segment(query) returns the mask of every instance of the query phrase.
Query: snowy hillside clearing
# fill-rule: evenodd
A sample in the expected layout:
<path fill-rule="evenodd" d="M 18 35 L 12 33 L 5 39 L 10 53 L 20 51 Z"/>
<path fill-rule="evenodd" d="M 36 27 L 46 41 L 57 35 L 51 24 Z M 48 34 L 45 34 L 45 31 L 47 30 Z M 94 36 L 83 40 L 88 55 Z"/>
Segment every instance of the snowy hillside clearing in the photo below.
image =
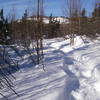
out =
<path fill-rule="evenodd" d="M 21 67 L 20 65 L 21 70 L 13 74 L 16 76 L 16 80 L 14 80 L 14 88 L 16 91 L 20 96 L 18 97 L 11 91 L 8 89 L 6 89 L 3 91 L 5 96 L 7 96 L 9 100 L 100 100 L 100 95 L 99 97 L 100 91 L 100 85 L 99 87 L 100 81 L 100 42 L 98 41 L 90 42 L 92 41 L 87 41 L 84 43 L 80 37 L 76 37 L 75 42 L 75 44 L 72 48 L 69 44 L 69 40 L 65 40 L 61 38 L 50 39 L 44 40 L 44 54 L 45 60 L 44 58 L 45 71 L 43 71 L 43 69 L 42 65 L 40 65 L 34 66 L 28 58 L 23 61 L 24 62 L 20 61 Z M 4 100 L 5 99 L 0 96 L 0 100 Z"/>

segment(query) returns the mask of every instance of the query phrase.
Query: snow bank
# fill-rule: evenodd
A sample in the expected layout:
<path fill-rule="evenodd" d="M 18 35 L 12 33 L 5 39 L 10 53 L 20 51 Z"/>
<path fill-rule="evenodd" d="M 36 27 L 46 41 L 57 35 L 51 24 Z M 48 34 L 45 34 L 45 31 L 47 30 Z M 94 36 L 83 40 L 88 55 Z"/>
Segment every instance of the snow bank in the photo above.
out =
<path fill-rule="evenodd" d="M 76 100 L 100 100 L 100 42 L 98 41 L 97 41 L 93 43 L 88 44 L 90 43 L 83 45 L 85 46 L 81 47 L 75 51 L 74 50 L 73 54 L 69 54 L 71 57 L 75 59 L 74 65 L 69 69 L 78 77 L 80 83 L 80 87 L 77 92 L 73 92 L 73 94 Z"/>
<path fill-rule="evenodd" d="M 100 93 L 100 46 L 99 37 L 98 40 L 93 41 L 93 42 L 86 38 L 85 38 L 84 42 L 81 38 L 82 37 L 77 36 L 75 39 L 75 41 L 74 46 L 70 46 L 69 44 L 69 40 L 62 40 L 55 43 L 52 43 L 51 46 L 54 47 L 54 48 L 59 50 L 66 54 L 67 57 L 69 57 L 66 61 L 67 64 L 66 64 L 72 73 L 74 73 L 78 79 L 80 84 L 80 86 L 78 90 L 72 92 L 72 93 L 75 98 L 75 100 L 100 100 L 100 95 L 99 97 Z M 66 59 L 65 57 L 64 59 Z M 64 70 L 66 70 L 65 68 Z M 73 100 L 72 98 L 71 100 Z"/>

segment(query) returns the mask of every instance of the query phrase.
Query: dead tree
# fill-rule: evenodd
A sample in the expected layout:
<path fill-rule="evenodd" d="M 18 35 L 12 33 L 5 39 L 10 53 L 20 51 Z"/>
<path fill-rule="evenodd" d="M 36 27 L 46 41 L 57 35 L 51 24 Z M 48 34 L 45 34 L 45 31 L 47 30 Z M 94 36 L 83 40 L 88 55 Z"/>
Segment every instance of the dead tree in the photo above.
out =
<path fill-rule="evenodd" d="M 69 33 L 68 31 L 70 39 L 70 44 L 73 45 L 74 43 L 74 38 L 76 34 L 77 36 L 80 32 L 80 23 L 81 11 L 81 7 L 82 7 L 81 3 L 82 5 L 81 0 L 66 0 L 67 8 L 64 10 L 67 12 L 67 16 L 69 20 L 69 25 L 68 23 L 69 27 Z"/>
<path fill-rule="evenodd" d="M 37 3 L 37 30 L 35 34 L 36 44 L 37 60 L 37 64 L 40 64 L 43 59 L 43 12 L 44 14 L 43 9 L 43 0 L 38 0 Z"/>

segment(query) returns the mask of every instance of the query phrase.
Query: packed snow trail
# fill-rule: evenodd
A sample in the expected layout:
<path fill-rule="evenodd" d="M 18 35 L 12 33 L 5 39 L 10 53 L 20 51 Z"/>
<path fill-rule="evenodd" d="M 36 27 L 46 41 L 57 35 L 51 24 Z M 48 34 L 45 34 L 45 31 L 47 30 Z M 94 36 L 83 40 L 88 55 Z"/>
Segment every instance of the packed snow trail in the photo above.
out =
<path fill-rule="evenodd" d="M 79 89 L 77 91 L 73 91 L 72 93 L 75 99 L 76 100 L 100 100 L 100 38 L 99 38 L 93 42 L 89 41 L 90 40 L 85 40 L 83 44 L 83 42 L 81 38 L 80 37 L 76 37 L 74 46 L 73 47 L 69 47 L 69 45 L 64 46 L 63 48 L 59 48 L 59 45 L 63 43 L 64 42 L 60 42 L 55 44 L 57 49 L 59 49 L 64 52 L 65 52 L 66 56 L 67 57 L 68 57 L 73 60 L 68 60 L 67 62 L 68 62 L 67 64 L 68 68 L 71 72 L 75 74 L 79 81 L 80 85 Z M 73 64 L 72 65 L 68 65 L 70 64 L 70 61 L 73 61 Z"/>
<path fill-rule="evenodd" d="M 14 80 L 14 88 L 16 91 L 20 96 L 21 97 L 18 97 L 8 89 L 6 89 L 3 91 L 5 96 L 7 96 L 9 100 L 100 100 L 99 93 L 100 95 L 99 83 L 100 85 L 100 77 L 99 79 L 100 72 L 99 68 L 100 68 L 100 43 L 99 41 L 95 41 L 95 43 L 93 43 L 89 41 L 85 41 L 85 44 L 80 37 L 76 37 L 75 42 L 75 44 L 72 48 L 69 44 L 69 40 L 65 40 L 61 38 L 50 39 L 44 40 L 44 58 L 45 71 L 43 71 L 43 69 L 42 65 L 40 65 L 34 66 L 28 58 L 29 57 L 25 56 L 25 60 L 20 62 L 21 64 L 21 70 L 13 74 L 16 76 L 16 80 Z M 0 97 L 0 100 L 4 100 L 4 98 Z"/>

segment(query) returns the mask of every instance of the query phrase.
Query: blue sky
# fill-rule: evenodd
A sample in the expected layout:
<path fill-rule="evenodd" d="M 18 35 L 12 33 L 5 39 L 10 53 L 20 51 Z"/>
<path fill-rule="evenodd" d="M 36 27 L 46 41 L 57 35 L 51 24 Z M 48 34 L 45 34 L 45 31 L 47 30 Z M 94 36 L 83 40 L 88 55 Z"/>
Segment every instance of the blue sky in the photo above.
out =
<path fill-rule="evenodd" d="M 25 9 L 29 9 L 31 12 L 34 8 L 35 10 L 36 2 L 38 0 L 0 0 L 0 8 L 3 8 L 5 13 L 5 16 L 7 16 L 10 14 L 8 13 L 12 11 L 12 9 L 16 9 L 13 11 L 16 13 L 17 17 L 17 18 L 21 17 Z M 65 4 L 64 0 L 44 0 L 45 14 L 46 15 L 50 15 L 51 12 L 54 16 L 60 16 L 65 15 L 63 13 L 63 9 L 65 5 Z M 88 15 L 90 14 L 90 13 L 93 9 L 93 1 L 95 0 L 83 0 L 84 2 L 83 6 L 87 9 Z"/>

